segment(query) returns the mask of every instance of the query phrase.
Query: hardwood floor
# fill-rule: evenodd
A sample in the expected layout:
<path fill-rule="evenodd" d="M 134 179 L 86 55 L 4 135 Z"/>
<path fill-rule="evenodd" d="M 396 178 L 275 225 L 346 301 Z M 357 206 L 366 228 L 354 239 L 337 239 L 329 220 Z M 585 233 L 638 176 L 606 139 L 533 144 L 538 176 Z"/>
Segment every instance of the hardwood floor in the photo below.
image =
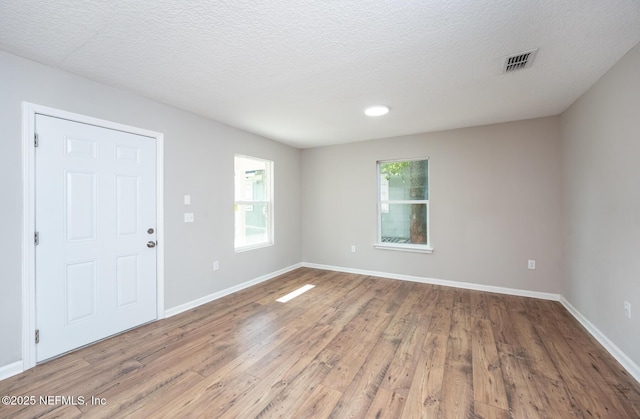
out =
<path fill-rule="evenodd" d="M 0 417 L 86 417 L 339 418 L 640 418 L 640 385 L 556 302 L 303 268 L 176 316 L 155 322 L 55 359 L 19 375 L 0 382 L 0 396 L 34 396 L 35 406 L 0 406 Z M 306 284 L 317 286 L 285 304 L 274 300 Z M 68 399 L 46 399 L 41 403 L 40 396 L 64 396 Z"/>

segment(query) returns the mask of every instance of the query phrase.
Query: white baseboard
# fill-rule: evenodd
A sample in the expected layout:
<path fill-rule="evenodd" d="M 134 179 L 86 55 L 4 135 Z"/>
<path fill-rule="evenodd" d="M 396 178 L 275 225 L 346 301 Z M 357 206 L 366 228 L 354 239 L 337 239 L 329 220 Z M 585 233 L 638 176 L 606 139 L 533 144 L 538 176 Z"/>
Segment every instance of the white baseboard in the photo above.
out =
<path fill-rule="evenodd" d="M 4 366 L 0 367 L 0 380 L 3 380 L 12 376 L 19 374 L 23 372 L 23 362 L 24 361 L 20 360 Z"/>
<path fill-rule="evenodd" d="M 398 274 L 386 272 L 373 271 L 349 268 L 303 262 L 301 266 L 312 268 L 350 273 L 394 279 L 451 287 L 496 293 L 535 298 L 556 301 L 560 301 L 562 296 L 558 294 L 533 291 L 469 283 L 423 277 Z"/>
<path fill-rule="evenodd" d="M 636 381 L 640 382 L 640 367 L 621 350 L 603 333 L 594 325 L 580 312 L 563 297 L 560 300 L 561 303 L 581 324 L 629 373 L 633 376 Z"/>
<path fill-rule="evenodd" d="M 189 302 L 166 310 L 165 313 L 165 319 L 170 317 L 223 297 L 268 280 L 296 269 L 302 267 L 302 263 L 299 263 L 282 269 L 259 277 L 220 291 L 213 293 Z"/>

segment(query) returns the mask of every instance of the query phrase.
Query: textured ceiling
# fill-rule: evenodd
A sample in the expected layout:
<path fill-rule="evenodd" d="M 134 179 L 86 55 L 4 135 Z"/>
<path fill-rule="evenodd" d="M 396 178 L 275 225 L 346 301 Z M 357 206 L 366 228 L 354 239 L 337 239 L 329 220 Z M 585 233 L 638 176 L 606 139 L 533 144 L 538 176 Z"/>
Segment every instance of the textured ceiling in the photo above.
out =
<path fill-rule="evenodd" d="M 309 147 L 545 116 L 561 113 L 640 40 L 640 0 L 315 0 L 145 0 L 0 0 L 0 49 L 111 85 L 298 147 Z M 533 48 L 539 48 L 532 68 L 502 75 L 504 56 Z M 362 109 L 370 104 L 386 104 L 393 110 L 386 116 L 374 119 L 364 116 Z"/>

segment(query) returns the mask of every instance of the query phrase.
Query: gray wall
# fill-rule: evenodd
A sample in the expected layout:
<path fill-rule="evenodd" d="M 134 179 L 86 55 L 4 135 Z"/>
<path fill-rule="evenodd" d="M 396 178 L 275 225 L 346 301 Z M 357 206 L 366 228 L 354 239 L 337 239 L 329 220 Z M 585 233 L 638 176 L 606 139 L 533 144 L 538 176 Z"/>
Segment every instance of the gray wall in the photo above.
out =
<path fill-rule="evenodd" d="M 300 261 L 300 190 L 299 175 L 300 151 L 295 149 L 132 94 L 93 82 L 68 73 L 0 52 L 0 183 L 4 201 L 0 208 L 0 343 L 0 367 L 21 359 L 21 249 L 22 203 L 21 102 L 25 101 L 165 133 L 165 308 L 168 309 L 265 274 L 293 265 Z M 273 160 L 275 173 L 275 246 L 235 254 L 233 248 L 233 156 L 235 152 Z M 190 194 L 192 198 L 191 212 L 195 212 L 195 224 L 183 224 L 183 194 Z M 220 270 L 214 274 L 212 267 L 213 260 L 220 260 Z"/>
<path fill-rule="evenodd" d="M 640 43 L 624 57 L 584 95 L 573 104 L 561 117 L 563 177 L 565 201 L 566 290 L 565 297 L 574 306 L 636 363 L 640 365 L 640 87 Z M 632 303 L 632 320 L 624 318 L 623 305 L 624 300 Z"/>
<path fill-rule="evenodd" d="M 302 151 L 302 166 L 303 260 L 307 262 L 448 280 L 555 293 L 562 293 L 561 273 L 560 146 L 558 117 L 539 119 L 333 146 Z M 429 157 L 431 224 L 431 241 L 435 250 L 433 254 L 424 254 L 375 249 L 371 246 L 376 240 L 376 160 Z M 537 270 L 527 270 L 527 259 L 537 259 Z M 349 247 L 354 243 L 358 251 L 352 254 Z"/>

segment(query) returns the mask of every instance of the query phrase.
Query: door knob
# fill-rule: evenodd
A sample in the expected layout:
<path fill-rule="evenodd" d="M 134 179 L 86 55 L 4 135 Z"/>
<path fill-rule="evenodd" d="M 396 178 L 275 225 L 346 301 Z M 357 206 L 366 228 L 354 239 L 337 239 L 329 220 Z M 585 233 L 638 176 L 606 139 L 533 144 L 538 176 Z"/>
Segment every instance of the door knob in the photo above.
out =
<path fill-rule="evenodd" d="M 157 244 L 153 241 L 149 241 L 148 240 L 147 247 L 152 248 L 154 248 L 156 245 Z"/>

